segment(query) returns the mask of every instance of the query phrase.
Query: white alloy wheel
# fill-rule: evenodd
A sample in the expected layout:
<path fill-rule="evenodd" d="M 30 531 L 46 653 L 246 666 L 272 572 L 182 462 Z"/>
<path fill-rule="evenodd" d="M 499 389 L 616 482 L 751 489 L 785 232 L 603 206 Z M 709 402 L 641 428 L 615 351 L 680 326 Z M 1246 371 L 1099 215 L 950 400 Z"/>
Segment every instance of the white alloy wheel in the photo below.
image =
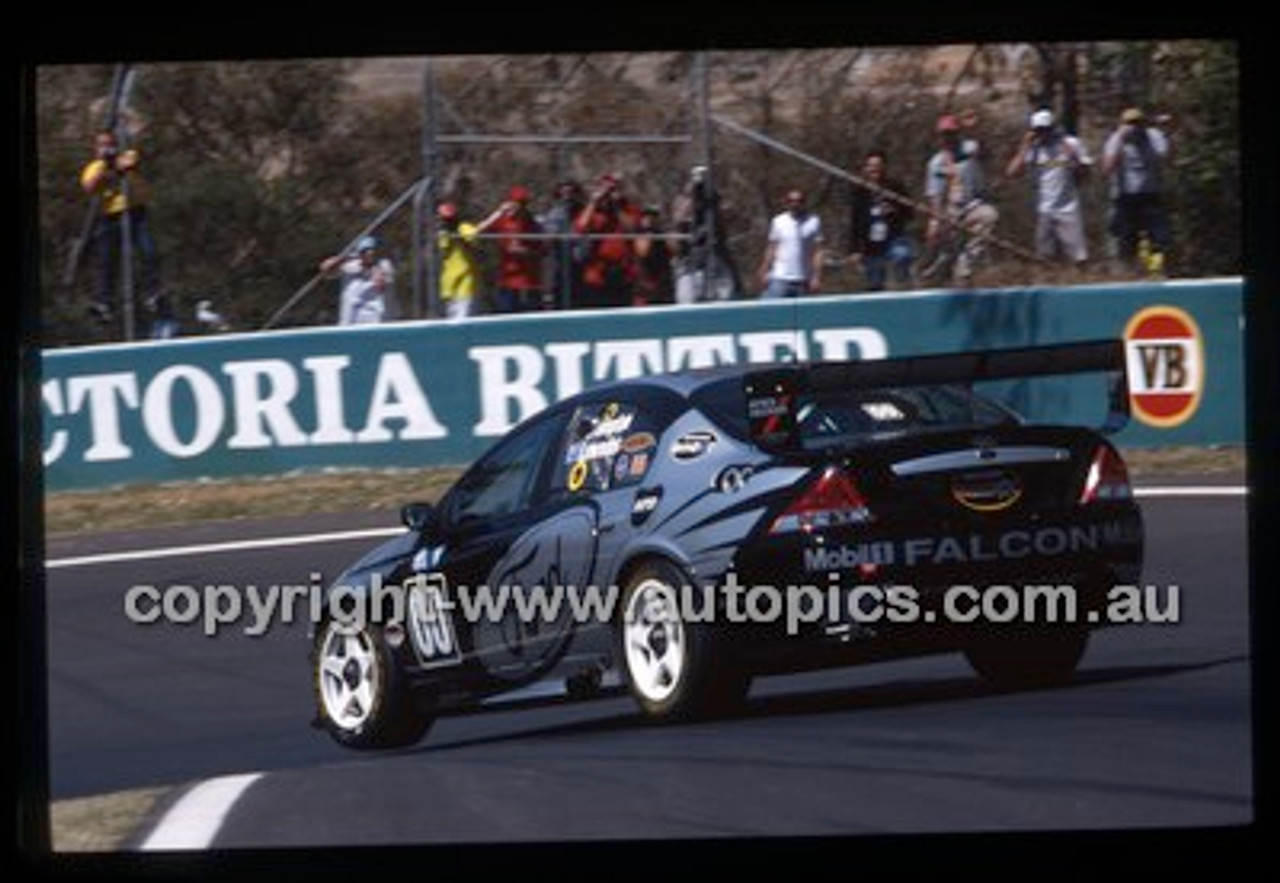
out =
<path fill-rule="evenodd" d="M 379 650 L 367 628 L 354 631 L 329 622 L 319 645 L 318 676 L 320 697 L 325 715 L 334 726 L 340 730 L 353 733 L 362 729 L 369 721 L 381 699 L 380 691 L 384 689 L 385 682 Z"/>
<path fill-rule="evenodd" d="M 627 670 L 633 687 L 642 699 L 657 705 L 666 702 L 678 688 L 686 668 L 688 648 L 686 631 L 680 619 L 679 602 L 676 589 L 665 581 L 650 577 L 644 580 L 630 593 L 624 614 L 623 641 Z"/>

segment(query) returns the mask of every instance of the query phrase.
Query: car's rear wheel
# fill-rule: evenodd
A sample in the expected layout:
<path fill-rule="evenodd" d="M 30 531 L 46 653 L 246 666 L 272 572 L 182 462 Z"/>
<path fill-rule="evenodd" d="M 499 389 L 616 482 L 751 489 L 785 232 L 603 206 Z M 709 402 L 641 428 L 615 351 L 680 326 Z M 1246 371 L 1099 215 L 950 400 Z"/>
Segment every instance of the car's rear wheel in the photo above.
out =
<path fill-rule="evenodd" d="M 965 646 L 965 656 L 976 672 L 993 685 L 1004 688 L 1019 688 L 1056 685 L 1070 681 L 1086 650 L 1089 634 L 1087 628 L 1059 625 L 1036 628 L 1025 628 L 988 632 L 973 639 Z"/>
<path fill-rule="evenodd" d="M 688 621 L 683 615 L 680 592 L 686 581 L 681 570 L 667 561 L 651 561 L 638 568 L 626 583 L 622 595 L 622 619 L 618 628 L 618 656 L 632 694 L 646 715 L 658 719 L 686 719 L 724 713 L 740 706 L 750 686 L 750 677 L 734 663 L 722 632 L 712 622 Z"/>
<path fill-rule="evenodd" d="M 357 628 L 331 619 L 323 625 L 317 635 L 314 658 L 314 683 L 319 722 L 336 741 L 350 748 L 363 749 L 383 749 L 407 746 L 418 742 L 426 733 L 434 719 L 416 709 L 391 649 L 375 629 L 367 624 Z"/>

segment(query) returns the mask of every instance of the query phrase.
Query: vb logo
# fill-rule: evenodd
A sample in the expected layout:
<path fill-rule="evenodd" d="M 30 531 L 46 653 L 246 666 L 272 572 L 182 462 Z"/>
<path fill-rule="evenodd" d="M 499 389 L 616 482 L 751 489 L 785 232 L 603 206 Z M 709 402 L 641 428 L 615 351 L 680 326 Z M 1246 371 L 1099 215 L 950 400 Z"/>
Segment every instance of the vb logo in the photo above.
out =
<path fill-rule="evenodd" d="M 1188 313 L 1175 307 L 1162 305 L 1145 308 L 1133 316 L 1126 325 L 1124 333 L 1132 410 L 1140 420 L 1150 425 L 1164 428 L 1180 425 L 1193 415 L 1198 406 L 1204 385 L 1205 360 L 1199 328 Z"/>

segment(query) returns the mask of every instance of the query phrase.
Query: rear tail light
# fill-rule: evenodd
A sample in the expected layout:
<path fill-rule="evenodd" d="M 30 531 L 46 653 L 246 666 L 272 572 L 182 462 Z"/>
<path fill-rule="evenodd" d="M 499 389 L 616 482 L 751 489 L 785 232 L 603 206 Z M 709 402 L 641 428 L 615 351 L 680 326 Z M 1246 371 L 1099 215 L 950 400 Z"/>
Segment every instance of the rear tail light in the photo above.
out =
<path fill-rule="evenodd" d="M 805 490 L 803 494 L 775 519 L 770 529 L 771 535 L 801 531 L 808 533 L 826 528 L 867 523 L 874 518 L 864 498 L 851 478 L 836 466 L 830 466 Z"/>
<path fill-rule="evenodd" d="M 1096 451 L 1087 473 L 1079 502 L 1085 504 L 1097 501 L 1106 501 L 1127 500 L 1132 498 L 1132 491 L 1126 466 L 1120 456 L 1109 445 L 1101 445 Z"/>

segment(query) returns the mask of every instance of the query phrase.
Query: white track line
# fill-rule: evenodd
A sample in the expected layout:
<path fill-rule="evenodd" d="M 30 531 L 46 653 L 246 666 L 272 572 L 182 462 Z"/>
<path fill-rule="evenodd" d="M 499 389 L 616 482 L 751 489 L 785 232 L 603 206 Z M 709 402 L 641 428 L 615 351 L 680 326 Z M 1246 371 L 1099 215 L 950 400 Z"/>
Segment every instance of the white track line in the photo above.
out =
<path fill-rule="evenodd" d="M 206 780 L 193 787 L 167 811 L 139 848 L 144 851 L 165 850 L 191 850 L 208 848 L 221 827 L 228 812 L 248 787 L 261 777 L 261 772 L 226 776 Z"/>
<path fill-rule="evenodd" d="M 47 560 L 45 564 L 46 569 L 54 569 L 200 555 L 215 553 L 286 547 L 351 540 L 385 538 L 403 533 L 404 528 L 397 527 L 251 539 L 182 546 L 114 552 Z M 1184 497 L 1247 496 L 1248 488 L 1244 486 L 1223 485 L 1219 486 L 1178 486 L 1135 488 L 1134 495 L 1139 498 Z"/>
<path fill-rule="evenodd" d="M 360 539 L 384 538 L 403 533 L 405 528 L 374 528 L 361 530 L 241 540 L 203 544 L 105 553 L 58 559 L 50 559 L 45 562 L 46 569 L 51 569 L 146 560 L 258 549 L 285 547 Z"/>
<path fill-rule="evenodd" d="M 1167 486 L 1163 487 L 1135 488 L 1133 493 L 1137 497 L 1192 497 L 1215 496 L 1248 496 L 1248 490 L 1247 486 L 1189 486 L 1185 487 Z"/>

